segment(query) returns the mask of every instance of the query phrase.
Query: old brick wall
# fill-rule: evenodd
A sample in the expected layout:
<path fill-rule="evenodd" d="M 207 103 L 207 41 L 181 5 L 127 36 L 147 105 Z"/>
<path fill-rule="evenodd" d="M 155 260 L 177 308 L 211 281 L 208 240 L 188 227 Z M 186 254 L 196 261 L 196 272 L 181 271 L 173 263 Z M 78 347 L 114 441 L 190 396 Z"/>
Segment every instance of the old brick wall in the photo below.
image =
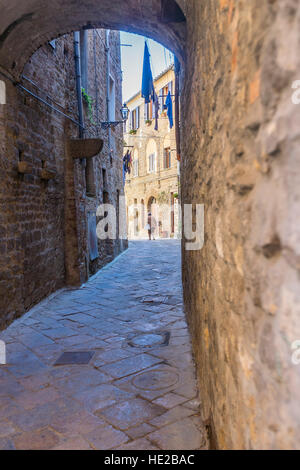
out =
<path fill-rule="evenodd" d="M 1 307 L 0 326 L 2 327 L 21 314 L 48 294 L 62 287 L 64 280 L 64 169 L 63 163 L 64 147 L 63 137 L 64 119 L 50 109 L 16 88 L 7 80 L 7 104 L 2 107 L 3 145 L 0 156 L 2 173 L 0 189 L 1 195 L 1 255 L 0 259 L 1 283 Z M 68 112 L 68 104 L 71 92 L 64 86 L 68 79 L 67 74 L 68 67 L 62 65 L 65 61 L 65 47 L 70 46 L 70 41 L 65 40 L 58 43 L 56 52 L 48 45 L 36 52 L 24 70 L 24 75 L 30 80 L 34 80 L 37 86 L 47 90 L 47 94 L 55 98 L 56 106 Z M 56 171 L 56 178 L 48 182 L 41 180 L 40 173 L 44 164 Z M 17 167 L 19 161 L 28 162 L 33 169 L 26 175 L 18 174 Z M 38 88 L 25 78 L 24 85 L 34 93 L 38 93 Z M 41 94 L 42 98 L 47 99 L 45 94 Z"/>
<path fill-rule="evenodd" d="M 0 165 L 2 174 L 0 188 L 0 309 L 0 329 L 6 325 L 52 292 L 64 286 L 66 281 L 66 262 L 65 252 L 72 226 L 76 237 L 70 251 L 77 283 L 84 282 L 89 276 L 119 253 L 121 249 L 126 248 L 126 242 L 114 241 L 108 247 L 106 242 L 99 242 L 99 257 L 90 267 L 87 230 L 87 218 L 89 210 L 94 210 L 102 200 L 103 184 L 101 178 L 103 165 L 107 170 L 107 189 L 114 204 L 117 199 L 117 189 L 121 195 L 123 187 L 121 166 L 122 148 L 122 128 L 116 131 L 116 146 L 111 154 L 107 141 L 107 133 L 89 125 L 86 116 L 86 137 L 102 137 L 105 142 L 103 152 L 94 159 L 94 176 L 96 191 L 94 198 L 87 198 L 86 190 L 85 168 L 83 162 L 75 160 L 70 174 L 66 174 L 66 159 L 65 144 L 69 137 L 78 137 L 78 126 L 49 108 L 15 86 L 7 80 L 7 104 L 1 106 L 0 115 L 1 143 Z M 48 43 L 38 50 L 24 67 L 22 83 L 25 87 L 77 121 L 77 102 L 76 95 L 73 35 L 68 35 L 56 41 L 54 50 Z M 98 42 L 93 45 L 93 31 L 89 33 L 90 48 L 93 52 L 95 46 L 96 64 L 92 53 L 89 70 L 92 75 L 95 64 L 99 75 L 93 81 L 90 93 L 93 98 L 93 85 L 98 87 L 98 98 L 99 120 L 106 120 L 106 73 L 104 31 L 97 32 Z M 116 109 L 121 109 L 120 54 L 119 33 L 111 33 L 110 57 L 114 64 L 111 72 L 116 78 Z M 55 171 L 55 179 L 48 181 L 42 180 L 41 173 L 43 167 Z M 23 175 L 16 170 L 20 161 L 29 163 L 31 167 L 29 174 Z M 73 204 L 66 204 L 66 193 Z"/>
<path fill-rule="evenodd" d="M 299 403 L 300 369 L 291 362 L 291 343 L 300 338 L 299 314 L 300 310 L 299 267 L 300 238 L 299 213 L 300 182 L 299 165 L 300 106 L 292 104 L 292 82 L 300 78 L 299 42 L 300 34 L 300 8 L 297 0 L 266 1 L 213 0 L 209 2 L 187 1 L 188 39 L 186 74 L 188 78 L 182 99 L 184 104 L 183 129 L 182 196 L 184 202 L 205 203 L 205 243 L 202 251 L 183 251 L 183 275 L 186 308 L 192 333 L 202 397 L 204 416 L 208 420 L 220 448 L 260 449 L 265 448 L 299 448 L 300 414 Z"/>

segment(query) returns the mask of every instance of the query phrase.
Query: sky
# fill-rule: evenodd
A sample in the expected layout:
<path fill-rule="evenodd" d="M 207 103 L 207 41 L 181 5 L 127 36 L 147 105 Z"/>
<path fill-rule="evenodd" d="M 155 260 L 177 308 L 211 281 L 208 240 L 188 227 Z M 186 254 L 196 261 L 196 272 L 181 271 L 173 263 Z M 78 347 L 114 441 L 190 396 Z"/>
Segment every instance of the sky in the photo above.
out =
<path fill-rule="evenodd" d="M 126 101 L 141 89 L 143 60 L 145 37 L 127 32 L 121 32 L 121 51 L 122 60 L 123 82 L 123 101 Z M 155 77 L 168 67 L 174 61 L 173 54 L 167 49 L 158 43 L 152 40 L 147 38 L 152 64 L 151 62 L 153 76 Z M 133 46 L 131 47 L 122 46 L 122 44 L 128 44 Z"/>

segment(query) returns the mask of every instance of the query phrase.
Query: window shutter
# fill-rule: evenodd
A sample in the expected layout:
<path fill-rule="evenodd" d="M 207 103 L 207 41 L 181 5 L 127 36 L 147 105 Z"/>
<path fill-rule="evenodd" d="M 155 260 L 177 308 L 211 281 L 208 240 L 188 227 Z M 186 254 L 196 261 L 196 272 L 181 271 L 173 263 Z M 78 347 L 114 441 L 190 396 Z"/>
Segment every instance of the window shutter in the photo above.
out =
<path fill-rule="evenodd" d="M 136 128 L 139 129 L 140 125 L 140 107 L 139 105 L 136 109 Z"/>

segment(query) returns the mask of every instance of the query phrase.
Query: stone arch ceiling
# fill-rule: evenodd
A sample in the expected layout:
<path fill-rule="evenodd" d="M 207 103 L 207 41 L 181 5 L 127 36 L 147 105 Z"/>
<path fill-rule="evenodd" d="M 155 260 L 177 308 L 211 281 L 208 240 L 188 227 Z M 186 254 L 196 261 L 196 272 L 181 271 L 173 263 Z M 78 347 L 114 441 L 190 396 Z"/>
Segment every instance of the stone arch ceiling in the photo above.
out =
<path fill-rule="evenodd" d="M 25 1 L 15 0 L 0 0 L 0 66 L 17 78 L 22 72 L 24 66 L 32 54 L 44 43 L 61 35 L 86 27 L 115 29 L 129 31 L 148 36 L 160 42 L 174 52 L 180 59 L 184 59 L 186 25 L 186 21 L 165 23 L 161 20 L 162 2 L 175 2 L 175 0 L 50 0 L 29 0 Z M 176 0 L 181 7 L 185 12 L 185 0 Z"/>

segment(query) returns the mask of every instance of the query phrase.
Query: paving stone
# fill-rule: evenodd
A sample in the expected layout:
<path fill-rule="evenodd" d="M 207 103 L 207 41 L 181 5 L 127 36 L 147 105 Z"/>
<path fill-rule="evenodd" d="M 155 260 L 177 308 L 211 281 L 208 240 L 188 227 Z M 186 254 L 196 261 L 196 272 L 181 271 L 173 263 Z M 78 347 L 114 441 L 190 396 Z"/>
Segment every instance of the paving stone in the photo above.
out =
<path fill-rule="evenodd" d="M 166 408 L 172 408 L 183 403 L 187 401 L 186 397 L 184 397 L 177 395 L 173 393 L 169 393 L 153 401 L 153 403 L 160 405 Z"/>
<path fill-rule="evenodd" d="M 37 430 L 33 432 L 29 432 L 23 433 L 14 438 L 14 445 L 17 450 L 47 450 L 52 448 L 59 443 L 59 436 L 48 428 L 40 430 Z"/>
<path fill-rule="evenodd" d="M 0 388 L 0 397 L 7 396 L 12 396 L 12 397 L 21 392 L 24 391 L 24 387 L 15 379 L 10 376 L 9 378 L 5 379 L 1 379 Z M 0 409 L 1 407 L 1 402 L 0 404 Z"/>
<path fill-rule="evenodd" d="M 56 328 L 48 329 L 43 331 L 43 334 L 50 338 L 54 340 L 56 339 L 70 337 L 75 335 L 77 333 L 76 332 L 68 328 L 62 327 L 58 328 Z"/>
<path fill-rule="evenodd" d="M 0 424 L 0 438 L 6 437 L 16 433 L 17 431 L 16 429 L 11 422 L 7 421 L 1 421 Z"/>
<path fill-rule="evenodd" d="M 13 442 L 12 439 L 6 438 L 0 438 L 0 450 L 16 450 Z"/>
<path fill-rule="evenodd" d="M 124 359 L 107 366 L 104 366 L 99 370 L 106 371 L 115 378 L 119 378 L 127 376 L 147 368 L 152 366 L 157 363 L 162 362 L 157 358 L 152 357 L 146 354 L 143 354 Z"/>
<path fill-rule="evenodd" d="M 51 449 L 53 450 L 92 450 L 91 446 L 89 444 L 84 438 L 80 436 L 75 435 L 70 437 L 65 437 L 61 439 L 59 445 L 56 446 Z"/>
<path fill-rule="evenodd" d="M 32 409 L 39 405 L 42 405 L 59 399 L 60 395 L 53 387 L 49 387 L 41 390 L 38 390 L 34 392 L 26 390 L 26 391 L 19 394 L 15 397 L 15 400 L 18 405 L 23 407 L 26 410 Z"/>
<path fill-rule="evenodd" d="M 109 406 L 117 402 L 118 403 L 122 402 L 134 397 L 134 394 L 127 392 L 116 387 L 112 385 L 108 385 L 104 384 L 97 387 L 89 388 L 82 392 L 76 393 L 73 397 L 82 402 L 84 407 L 88 410 L 92 412 L 100 410 Z"/>
<path fill-rule="evenodd" d="M 99 417 L 103 416 L 109 423 L 118 428 L 124 430 L 137 425 L 145 421 L 149 421 L 155 417 L 165 412 L 165 408 L 161 406 L 147 402 L 148 401 L 137 398 L 126 402 L 119 403 L 99 412 Z"/>
<path fill-rule="evenodd" d="M 196 397 L 198 393 L 197 388 L 195 383 L 191 382 L 190 382 L 182 385 L 174 390 L 177 394 L 184 396 L 190 399 L 192 399 Z"/>
<path fill-rule="evenodd" d="M 131 428 L 126 430 L 126 434 L 128 434 L 132 439 L 136 439 L 142 437 L 143 437 L 151 432 L 155 431 L 156 430 L 155 427 L 147 423 L 142 423 L 142 424 Z"/>
<path fill-rule="evenodd" d="M 26 390 L 37 391 L 41 389 L 50 385 L 51 384 L 51 380 L 53 380 L 49 373 L 49 371 L 48 371 L 44 373 L 37 374 L 33 376 L 22 378 L 18 381 Z"/>
<path fill-rule="evenodd" d="M 157 417 L 150 421 L 150 424 L 157 427 L 162 427 L 185 418 L 194 414 L 195 412 L 194 410 L 186 408 L 186 407 L 180 405 L 171 409 L 165 413 Z"/>
<path fill-rule="evenodd" d="M 31 431 L 48 426 L 56 422 L 57 419 L 63 420 L 67 419 L 82 408 L 80 404 L 68 398 L 62 399 L 36 407 L 31 410 L 22 410 L 19 412 L 8 416 L 8 419 L 19 428 L 24 431 Z"/>
<path fill-rule="evenodd" d="M 158 450 L 160 449 L 149 442 L 146 438 L 142 439 L 138 439 L 129 443 L 125 444 L 124 444 L 116 449 L 117 450 Z"/>
<path fill-rule="evenodd" d="M 30 348 L 33 348 L 49 344 L 53 344 L 53 341 L 49 338 L 42 334 L 40 334 L 36 332 L 32 332 L 31 334 L 22 334 L 21 338 L 20 339 L 22 343 Z"/>
<path fill-rule="evenodd" d="M 106 426 L 107 424 L 104 420 L 90 413 L 81 407 L 80 409 L 75 412 L 71 414 L 54 415 L 51 421 L 51 427 L 56 431 L 65 436 L 78 435 L 79 433 L 84 436 L 84 435 L 92 432 L 93 431 L 96 433 L 100 433 L 102 428 Z"/>
<path fill-rule="evenodd" d="M 203 431 L 198 428 L 190 418 L 186 418 L 186 419 L 179 421 L 161 428 L 159 430 L 149 434 L 148 438 L 158 446 L 161 450 L 194 450 L 201 449 L 205 444 L 205 436 Z"/>
<path fill-rule="evenodd" d="M 115 349 L 117 350 L 111 350 L 98 353 L 97 357 L 96 358 L 93 362 L 93 363 L 96 367 L 100 367 L 106 364 L 116 362 L 121 359 L 123 359 L 130 356 L 134 354 L 134 353 L 124 350 L 120 349 Z"/>
<path fill-rule="evenodd" d="M 56 386 L 62 391 L 70 393 L 75 393 L 81 391 L 86 390 L 96 385 L 109 382 L 111 378 L 95 369 L 90 368 L 87 366 L 80 366 L 83 367 L 88 367 L 88 370 L 83 370 L 75 375 L 71 375 L 65 378 L 56 381 Z"/>
<path fill-rule="evenodd" d="M 127 435 L 120 431 L 115 429 L 111 426 L 102 427 L 99 433 L 92 432 L 86 435 L 85 437 L 89 443 L 94 449 L 101 450 L 105 450 L 114 449 L 121 445 L 121 444 L 125 443 L 129 440 Z"/>
<path fill-rule="evenodd" d="M 182 405 L 190 409 L 197 410 L 199 410 L 201 405 L 201 401 L 197 398 L 194 399 L 186 402 Z"/>
<path fill-rule="evenodd" d="M 13 399 L 9 397 L 1 397 L 0 400 L 0 419 L 4 419 L 15 414 L 22 413 L 23 409 L 23 408 L 18 405 L 17 404 L 14 399 Z"/>

